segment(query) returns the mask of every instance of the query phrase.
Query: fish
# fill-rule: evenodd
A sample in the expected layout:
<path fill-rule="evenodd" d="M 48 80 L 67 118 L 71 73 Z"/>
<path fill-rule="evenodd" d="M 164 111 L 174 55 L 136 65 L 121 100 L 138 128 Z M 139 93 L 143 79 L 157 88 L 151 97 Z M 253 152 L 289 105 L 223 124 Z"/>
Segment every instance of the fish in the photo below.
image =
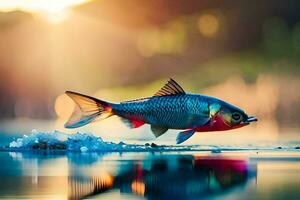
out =
<path fill-rule="evenodd" d="M 65 128 L 76 128 L 114 116 L 119 116 L 124 123 L 130 128 L 137 128 L 147 124 L 151 125 L 151 130 L 155 137 L 159 137 L 171 129 L 184 130 L 179 132 L 176 138 L 176 143 L 181 144 L 193 136 L 197 132 L 204 132 L 223 131 L 235 129 L 243 127 L 258 120 L 255 116 L 248 116 L 241 108 L 229 103 L 215 97 L 198 94 L 186 93 L 184 89 L 174 80 L 171 77 L 164 86 L 152 96 L 118 103 L 113 103 L 75 92 L 69 91 L 64 92 L 75 102 L 75 108 L 69 119 L 65 124 Z"/>

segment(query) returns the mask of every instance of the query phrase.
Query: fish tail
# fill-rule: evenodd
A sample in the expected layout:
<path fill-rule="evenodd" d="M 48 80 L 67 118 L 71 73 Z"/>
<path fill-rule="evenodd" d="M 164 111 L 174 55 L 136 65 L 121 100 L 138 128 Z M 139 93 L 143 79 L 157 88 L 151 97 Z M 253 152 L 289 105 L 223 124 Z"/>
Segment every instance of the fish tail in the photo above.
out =
<path fill-rule="evenodd" d="M 71 115 L 69 119 L 64 126 L 66 127 L 64 128 L 77 128 L 93 122 L 105 119 L 115 114 L 112 111 L 112 106 L 113 104 L 85 95 L 70 91 L 66 91 L 65 93 L 74 101 L 76 105 L 72 115 Z"/>

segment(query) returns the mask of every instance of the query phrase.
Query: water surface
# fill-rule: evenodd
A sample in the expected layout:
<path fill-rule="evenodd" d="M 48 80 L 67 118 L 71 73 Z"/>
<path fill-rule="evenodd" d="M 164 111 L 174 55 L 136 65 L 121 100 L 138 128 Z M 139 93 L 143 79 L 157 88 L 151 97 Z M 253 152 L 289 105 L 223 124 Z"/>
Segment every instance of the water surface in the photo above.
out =
<path fill-rule="evenodd" d="M 133 153 L 70 153 L 55 151 L 36 151 L 34 152 L 0 152 L 0 179 L 0 197 L 6 199 L 19 199 L 23 198 L 32 199 L 132 199 L 235 199 L 299 199 L 300 195 L 299 187 L 300 183 L 300 165 L 299 152 L 273 151 L 264 151 L 256 152 L 252 151 L 226 152 L 216 154 L 209 152 L 179 152 L 151 153 L 147 152 Z"/>

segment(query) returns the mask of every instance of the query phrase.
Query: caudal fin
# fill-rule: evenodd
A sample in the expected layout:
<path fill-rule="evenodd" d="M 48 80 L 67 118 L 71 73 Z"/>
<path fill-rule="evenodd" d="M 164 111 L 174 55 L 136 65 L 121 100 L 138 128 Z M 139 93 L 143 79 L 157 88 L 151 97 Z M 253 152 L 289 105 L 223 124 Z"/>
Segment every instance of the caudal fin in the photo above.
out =
<path fill-rule="evenodd" d="M 73 113 L 65 125 L 65 128 L 77 128 L 85 125 L 92 122 L 101 120 L 109 117 L 113 115 L 112 111 L 112 107 L 110 103 L 85 95 L 74 92 L 68 91 L 66 91 L 66 93 L 75 103 L 76 104 L 75 109 Z"/>

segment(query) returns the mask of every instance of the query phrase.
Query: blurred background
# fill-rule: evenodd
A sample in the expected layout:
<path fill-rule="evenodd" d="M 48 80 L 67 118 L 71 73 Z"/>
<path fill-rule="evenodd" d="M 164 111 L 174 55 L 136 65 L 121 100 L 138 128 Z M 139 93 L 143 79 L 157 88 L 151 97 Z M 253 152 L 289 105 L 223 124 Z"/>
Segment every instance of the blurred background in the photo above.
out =
<path fill-rule="evenodd" d="M 28 133 L 32 129 L 49 131 L 55 129 L 70 133 L 78 131 L 88 131 L 110 140 L 142 141 L 154 139 L 148 125 L 131 131 L 116 118 L 111 118 L 101 122 L 92 124 L 76 130 L 65 130 L 63 126 L 74 106 L 71 100 L 63 94 L 65 90 L 71 90 L 115 102 L 137 98 L 151 96 L 171 77 L 178 81 L 186 91 L 215 96 L 239 106 L 251 115 L 255 115 L 260 119 L 257 123 L 241 129 L 220 133 L 201 133 L 189 140 L 187 144 L 226 144 L 234 145 L 253 144 L 258 141 L 266 143 L 270 141 L 291 142 L 300 139 L 300 92 L 300 2 L 296 0 L 233 1 L 211 0 L 158 0 L 154 1 L 142 0 L 112 0 L 108 1 L 100 0 L 0 0 L 0 120 L 1 144 L 15 136 Z M 170 131 L 155 142 L 173 142 L 177 131 Z"/>

